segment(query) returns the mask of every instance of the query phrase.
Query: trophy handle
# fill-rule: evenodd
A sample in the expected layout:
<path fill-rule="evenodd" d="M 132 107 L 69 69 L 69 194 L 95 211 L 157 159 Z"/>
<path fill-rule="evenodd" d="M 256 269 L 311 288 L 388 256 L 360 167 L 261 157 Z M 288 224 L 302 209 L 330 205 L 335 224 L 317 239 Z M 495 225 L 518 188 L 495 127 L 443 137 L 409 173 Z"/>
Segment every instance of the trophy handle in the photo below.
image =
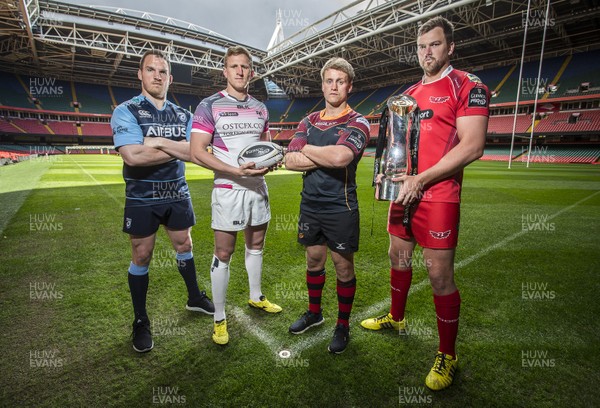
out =
<path fill-rule="evenodd" d="M 381 113 L 379 128 L 378 138 L 376 147 L 374 167 L 374 172 L 372 186 L 376 186 L 376 179 L 381 170 L 381 159 L 387 143 L 387 128 L 389 116 L 388 115 L 388 108 L 386 104 Z"/>

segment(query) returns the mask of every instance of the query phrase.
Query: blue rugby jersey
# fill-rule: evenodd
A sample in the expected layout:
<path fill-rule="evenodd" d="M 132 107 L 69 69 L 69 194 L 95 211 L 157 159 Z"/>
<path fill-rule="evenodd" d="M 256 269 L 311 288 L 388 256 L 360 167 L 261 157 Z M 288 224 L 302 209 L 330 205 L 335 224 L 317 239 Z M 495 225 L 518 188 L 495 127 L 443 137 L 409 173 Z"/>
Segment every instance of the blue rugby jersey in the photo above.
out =
<path fill-rule="evenodd" d="M 111 120 L 114 144 L 117 151 L 121 146 L 135 144 L 143 145 L 144 137 L 163 137 L 176 141 L 188 140 L 192 124 L 190 112 L 166 100 L 162 110 L 157 109 L 145 96 L 139 95 L 121 104 L 114 110 Z M 151 166 L 130 166 L 123 163 L 123 176 L 126 183 L 126 207 L 144 206 L 174 202 L 189 199 L 190 195 L 187 183 L 185 179 L 185 163 L 175 158 L 170 161 L 162 164 Z"/>

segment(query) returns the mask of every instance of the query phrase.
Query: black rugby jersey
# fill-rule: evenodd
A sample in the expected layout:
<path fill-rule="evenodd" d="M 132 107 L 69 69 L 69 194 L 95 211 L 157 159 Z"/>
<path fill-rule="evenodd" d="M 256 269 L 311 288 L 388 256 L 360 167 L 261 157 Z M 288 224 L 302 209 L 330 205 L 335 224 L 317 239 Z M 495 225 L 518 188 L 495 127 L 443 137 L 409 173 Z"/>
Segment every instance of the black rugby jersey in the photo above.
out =
<path fill-rule="evenodd" d="M 344 145 L 351 149 L 354 154 L 354 159 L 344 168 L 319 168 L 305 172 L 303 176 L 303 185 L 301 205 L 301 211 L 332 213 L 342 212 L 358 208 L 358 203 L 356 191 L 356 174 L 357 166 L 369 139 L 369 123 L 363 116 L 348 108 L 340 116 L 333 118 L 324 117 L 324 111 L 312 113 L 302 120 L 298 126 L 294 139 L 299 138 L 306 138 L 307 144 L 318 146 L 337 145 Z"/>

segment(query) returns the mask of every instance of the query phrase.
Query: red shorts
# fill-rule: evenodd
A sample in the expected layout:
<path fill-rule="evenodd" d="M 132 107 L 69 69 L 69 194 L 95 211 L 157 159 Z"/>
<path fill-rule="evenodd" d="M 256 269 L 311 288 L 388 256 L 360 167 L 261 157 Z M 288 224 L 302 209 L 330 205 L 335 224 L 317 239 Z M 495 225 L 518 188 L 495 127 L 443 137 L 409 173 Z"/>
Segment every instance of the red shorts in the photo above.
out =
<path fill-rule="evenodd" d="M 404 211 L 404 206 L 396 204 L 392 202 L 390 206 L 388 220 L 388 232 L 393 235 L 406 240 L 411 240 L 414 238 L 419 245 L 424 248 L 443 249 L 455 248 L 457 246 L 459 226 L 460 210 L 460 203 L 418 202 L 412 209 L 412 213 L 408 227 L 403 227 L 402 222 Z"/>

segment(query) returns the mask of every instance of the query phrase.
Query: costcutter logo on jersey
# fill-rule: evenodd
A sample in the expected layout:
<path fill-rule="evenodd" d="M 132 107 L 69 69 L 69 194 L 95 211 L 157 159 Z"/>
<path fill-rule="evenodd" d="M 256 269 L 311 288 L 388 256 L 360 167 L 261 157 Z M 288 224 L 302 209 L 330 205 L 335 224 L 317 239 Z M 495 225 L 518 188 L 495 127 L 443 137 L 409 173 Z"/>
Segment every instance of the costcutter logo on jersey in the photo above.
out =
<path fill-rule="evenodd" d="M 484 89 L 479 87 L 474 87 L 469 93 L 469 98 L 468 107 L 487 107 L 488 101 L 487 94 Z"/>
<path fill-rule="evenodd" d="M 430 96 L 429 99 L 430 102 L 436 104 L 443 103 L 447 102 L 450 98 L 449 96 Z"/>
<path fill-rule="evenodd" d="M 220 112 L 219 115 L 221 117 L 229 117 L 238 116 L 238 112 Z"/>

